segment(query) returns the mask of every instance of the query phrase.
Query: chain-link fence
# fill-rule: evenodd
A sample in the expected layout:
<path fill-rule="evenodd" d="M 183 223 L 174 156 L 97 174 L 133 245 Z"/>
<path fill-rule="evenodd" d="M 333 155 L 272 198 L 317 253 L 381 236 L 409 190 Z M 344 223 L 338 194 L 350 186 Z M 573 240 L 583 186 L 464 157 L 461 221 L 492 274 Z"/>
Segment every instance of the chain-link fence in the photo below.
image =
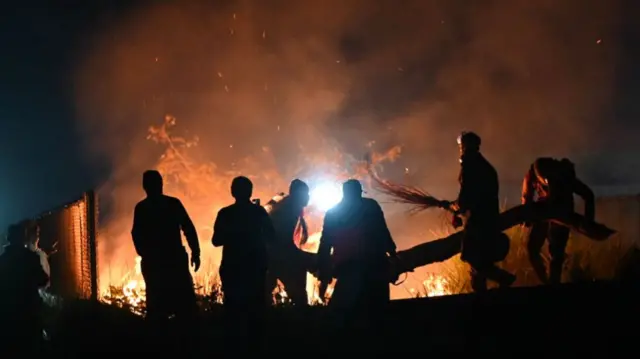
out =
<path fill-rule="evenodd" d="M 98 213 L 97 199 L 94 191 L 89 191 L 74 201 L 42 214 L 34 219 L 38 231 L 39 247 L 49 254 L 50 278 L 50 286 L 49 291 L 53 294 L 66 298 L 97 299 L 98 293 L 97 245 L 96 240 L 97 217 Z"/>

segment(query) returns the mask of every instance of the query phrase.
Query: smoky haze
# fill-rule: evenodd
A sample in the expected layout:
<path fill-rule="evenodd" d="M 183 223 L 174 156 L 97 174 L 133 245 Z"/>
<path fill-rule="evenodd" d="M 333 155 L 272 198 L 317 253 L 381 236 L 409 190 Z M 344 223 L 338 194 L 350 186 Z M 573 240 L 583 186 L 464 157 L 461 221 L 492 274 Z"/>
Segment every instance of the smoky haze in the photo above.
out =
<path fill-rule="evenodd" d="M 428 189 L 445 186 L 455 179 L 458 165 L 455 139 L 462 128 L 477 131 L 483 138 L 485 153 L 498 169 L 503 181 L 518 181 L 534 157 L 545 155 L 580 158 L 588 144 L 591 150 L 601 142 L 596 135 L 605 126 L 614 92 L 618 9 L 614 2 L 577 0 L 499 1 L 408 0 L 404 1 L 271 0 L 261 1 L 177 2 L 141 6 L 123 17 L 103 23 L 99 36 L 91 37 L 77 69 L 77 107 L 91 155 L 108 160 L 113 169 L 108 188 L 117 200 L 116 211 L 130 216 L 134 203 L 141 198 L 140 173 L 156 164 L 160 149 L 145 139 L 148 126 L 159 124 L 167 112 L 177 117 L 178 127 L 200 137 L 199 154 L 222 169 L 232 168 L 236 161 L 269 148 L 285 181 L 297 174 L 293 166 L 331 147 L 361 157 L 372 140 L 381 151 L 393 145 L 402 145 L 404 150 L 397 166 L 408 169 L 407 179 Z"/>
<path fill-rule="evenodd" d="M 595 135 L 608 117 L 614 82 L 617 9 L 613 2 L 589 1 L 473 1 L 405 1 L 401 7 L 392 1 L 238 1 L 215 5 L 193 2 L 186 4 L 159 4 L 140 8 L 104 27 L 103 35 L 92 39 L 78 72 L 77 91 L 78 109 L 89 134 L 89 145 L 112 162 L 116 171 L 148 150 L 144 141 L 144 129 L 167 113 L 173 113 L 187 128 L 204 139 L 211 159 L 222 165 L 234 156 L 249 154 L 268 144 L 286 161 L 298 145 L 321 135 L 336 139 L 351 152 L 358 152 L 372 139 L 381 144 L 401 144 L 405 146 L 404 161 L 423 171 L 427 179 L 452 178 L 456 165 L 455 137 L 461 129 L 472 129 L 484 136 L 485 150 L 506 180 L 518 178 L 532 158 L 539 155 L 568 156 L 583 152 L 586 145 L 594 146 Z"/>

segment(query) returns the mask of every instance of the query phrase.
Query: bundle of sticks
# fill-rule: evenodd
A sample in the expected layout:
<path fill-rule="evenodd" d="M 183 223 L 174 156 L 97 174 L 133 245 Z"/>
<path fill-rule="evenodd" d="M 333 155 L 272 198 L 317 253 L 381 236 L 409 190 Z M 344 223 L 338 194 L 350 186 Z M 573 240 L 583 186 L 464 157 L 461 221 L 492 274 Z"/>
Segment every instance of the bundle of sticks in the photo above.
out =
<path fill-rule="evenodd" d="M 417 212 L 433 208 L 449 209 L 445 202 L 437 198 L 432 196 L 427 192 L 417 187 L 398 184 L 385 180 L 379 177 L 371 160 L 371 156 L 367 155 L 365 159 L 367 163 L 367 171 L 372 181 L 373 188 L 379 192 L 387 196 L 393 201 L 397 203 L 411 205 L 410 212 Z"/>

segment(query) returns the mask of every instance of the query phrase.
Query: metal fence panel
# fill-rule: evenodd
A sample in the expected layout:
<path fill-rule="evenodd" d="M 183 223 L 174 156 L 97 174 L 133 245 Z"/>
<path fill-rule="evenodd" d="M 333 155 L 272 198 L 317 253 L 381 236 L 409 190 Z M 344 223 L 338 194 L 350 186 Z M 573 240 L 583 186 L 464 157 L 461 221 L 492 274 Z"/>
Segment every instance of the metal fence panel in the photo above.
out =
<path fill-rule="evenodd" d="M 35 220 L 39 230 L 39 246 L 47 252 L 55 251 L 49 258 L 51 273 L 51 282 L 50 291 L 54 294 L 68 298 L 97 299 L 98 293 L 97 245 L 96 241 L 97 215 L 97 200 L 94 192 L 90 191 L 83 194 L 79 199 L 40 215 Z"/>

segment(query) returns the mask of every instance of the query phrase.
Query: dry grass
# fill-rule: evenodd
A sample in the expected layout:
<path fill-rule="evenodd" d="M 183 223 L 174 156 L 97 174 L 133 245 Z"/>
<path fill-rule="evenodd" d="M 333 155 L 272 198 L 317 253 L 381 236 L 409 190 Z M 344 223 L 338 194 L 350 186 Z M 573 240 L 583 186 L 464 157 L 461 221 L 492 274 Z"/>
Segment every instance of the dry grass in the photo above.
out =
<path fill-rule="evenodd" d="M 563 272 L 563 282 L 572 283 L 599 280 L 637 280 L 640 276 L 640 251 L 633 246 L 623 243 L 616 237 L 604 242 L 595 242 L 579 236 L 572 236 L 567 247 L 567 256 Z M 519 287 L 541 285 L 530 263 L 526 246 L 526 230 L 517 227 L 507 231 L 510 239 L 511 247 L 508 255 L 503 262 L 499 263 L 500 267 L 516 275 L 517 279 L 513 286 Z M 470 292 L 469 266 L 460 260 L 459 255 L 443 263 L 439 274 L 446 279 L 446 288 L 448 293 L 457 294 Z M 424 290 L 418 290 L 409 295 L 416 297 L 426 297 L 429 287 Z M 548 246 L 544 245 L 542 255 L 548 269 L 549 263 Z M 424 281 L 429 282 L 429 273 Z"/>
<path fill-rule="evenodd" d="M 567 253 L 563 273 L 563 282 L 572 283 L 599 280 L 640 280 L 640 250 L 630 243 L 624 243 L 617 235 L 606 241 L 594 241 L 579 235 L 571 234 L 566 253 Z M 527 246 L 528 229 L 518 226 L 505 231 L 510 239 L 510 250 L 505 260 L 499 263 L 500 267 L 516 275 L 517 279 L 513 286 L 520 287 L 541 285 L 542 283 L 537 277 L 529 260 Z M 459 254 L 441 264 L 439 274 L 446 279 L 448 293 L 453 294 L 467 293 L 471 291 L 469 273 L 469 266 L 461 260 Z M 413 290 L 409 295 L 415 297 L 427 297 L 429 287 Z M 541 254 L 548 269 L 550 258 L 548 252 L 548 244 L 544 244 Z M 443 238 L 449 234 L 446 227 L 438 237 Z M 429 273 L 422 281 L 429 282 Z M 508 208 L 503 203 L 502 212 Z M 489 286 L 496 285 L 490 282 Z"/>

